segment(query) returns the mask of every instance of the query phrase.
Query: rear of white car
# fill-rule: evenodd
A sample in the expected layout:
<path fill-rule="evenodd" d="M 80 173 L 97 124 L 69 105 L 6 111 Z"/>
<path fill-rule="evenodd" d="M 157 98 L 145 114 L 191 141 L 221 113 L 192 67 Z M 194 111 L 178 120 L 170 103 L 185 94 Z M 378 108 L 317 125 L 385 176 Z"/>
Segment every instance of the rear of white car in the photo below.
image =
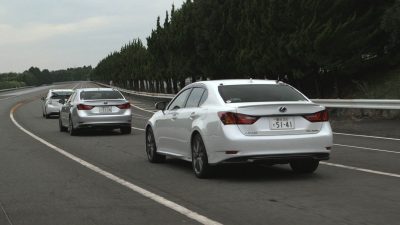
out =
<path fill-rule="evenodd" d="M 146 130 L 146 142 L 148 157 L 151 162 L 160 161 L 166 155 L 192 161 L 194 171 L 197 177 L 205 177 L 209 172 L 210 165 L 225 163 L 257 162 L 271 164 L 282 164 L 289 163 L 296 172 L 310 173 L 316 170 L 320 160 L 328 160 L 332 144 L 332 134 L 327 111 L 324 107 L 315 104 L 302 94 L 291 86 L 281 82 L 249 79 L 251 80 L 226 80 L 197 82 L 186 87 L 180 92 L 162 112 L 157 112 L 149 121 Z M 188 103 L 197 88 L 206 89 L 207 98 L 194 107 Z M 168 131 L 165 124 L 172 128 L 174 132 Z M 179 104 L 178 108 L 172 107 Z"/>
<path fill-rule="evenodd" d="M 324 107 L 314 104 L 304 96 L 288 85 L 281 83 L 263 84 L 218 85 L 218 91 L 229 110 L 217 111 L 220 122 L 215 128 L 220 135 L 207 135 L 205 144 L 208 149 L 213 149 L 209 155 L 209 163 L 252 161 L 267 160 L 271 162 L 287 162 L 300 158 L 312 158 L 316 160 L 325 160 L 329 158 L 330 149 L 332 145 L 332 133 L 328 118 L 328 113 Z"/>
<path fill-rule="evenodd" d="M 61 108 L 63 104 L 70 96 L 73 92 L 73 90 L 71 89 L 52 89 L 48 92 L 47 96 L 42 98 L 43 103 L 42 110 L 43 117 L 49 118 L 52 115 L 59 115 Z"/>

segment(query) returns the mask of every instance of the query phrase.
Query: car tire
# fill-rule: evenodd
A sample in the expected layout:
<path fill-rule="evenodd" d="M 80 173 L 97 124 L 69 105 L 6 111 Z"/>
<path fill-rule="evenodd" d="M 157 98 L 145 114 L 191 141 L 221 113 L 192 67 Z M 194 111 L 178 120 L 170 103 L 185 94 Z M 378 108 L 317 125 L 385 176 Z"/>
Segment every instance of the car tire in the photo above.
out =
<path fill-rule="evenodd" d="M 166 160 L 166 156 L 157 153 L 157 148 L 153 132 L 151 128 L 148 128 L 146 131 L 146 137 L 145 135 L 146 141 L 146 151 L 147 157 L 149 162 L 154 163 L 161 163 L 165 161 Z"/>
<path fill-rule="evenodd" d="M 73 122 L 71 118 L 69 118 L 69 123 L 68 130 L 70 135 L 72 136 L 76 136 L 78 132 L 77 129 L 76 130 L 73 126 Z"/>
<path fill-rule="evenodd" d="M 130 127 L 121 127 L 120 130 L 122 134 L 131 134 L 132 130 L 133 129 L 129 126 Z"/>
<path fill-rule="evenodd" d="M 48 115 L 46 110 L 45 112 L 44 110 L 43 115 L 46 119 L 49 119 L 50 117 L 49 113 Z"/>
<path fill-rule="evenodd" d="M 196 177 L 201 178 L 209 178 L 211 174 L 212 170 L 212 166 L 208 163 L 208 158 L 206 149 L 203 141 L 200 135 L 199 134 L 195 134 L 192 139 L 191 143 L 192 157 L 192 167 Z"/>
<path fill-rule="evenodd" d="M 60 132 L 65 132 L 69 129 L 68 128 L 62 125 L 61 117 L 60 115 L 59 122 L 59 128 Z"/>
<path fill-rule="evenodd" d="M 302 160 L 297 160 L 290 162 L 290 165 L 293 171 L 297 173 L 301 173 L 305 174 L 308 173 L 312 173 L 317 169 L 319 165 L 319 161 L 318 160 L 310 159 L 304 159 Z"/>

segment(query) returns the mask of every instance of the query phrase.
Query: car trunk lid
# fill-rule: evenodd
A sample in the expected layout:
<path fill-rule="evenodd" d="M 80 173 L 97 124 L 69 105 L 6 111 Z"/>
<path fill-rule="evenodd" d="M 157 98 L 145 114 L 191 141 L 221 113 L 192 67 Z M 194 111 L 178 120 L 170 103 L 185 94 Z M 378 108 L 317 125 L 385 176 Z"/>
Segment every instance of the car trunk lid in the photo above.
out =
<path fill-rule="evenodd" d="M 256 121 L 248 124 L 237 124 L 240 131 L 247 136 L 262 136 L 285 135 L 293 135 L 317 133 L 322 129 L 322 122 L 311 122 L 303 116 L 311 115 L 323 111 L 324 107 L 315 104 L 311 102 L 301 101 L 303 102 L 282 102 L 260 103 L 234 103 L 229 105 L 236 107 L 236 113 L 239 115 L 246 115 L 256 118 Z"/>

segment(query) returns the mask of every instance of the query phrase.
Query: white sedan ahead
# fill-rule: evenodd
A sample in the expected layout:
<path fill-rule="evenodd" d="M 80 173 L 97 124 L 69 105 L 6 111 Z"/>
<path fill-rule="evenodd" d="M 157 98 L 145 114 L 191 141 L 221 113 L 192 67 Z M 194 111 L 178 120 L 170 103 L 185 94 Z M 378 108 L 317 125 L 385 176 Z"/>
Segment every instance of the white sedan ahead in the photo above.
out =
<path fill-rule="evenodd" d="M 146 126 L 146 150 L 149 161 L 154 163 L 164 161 L 167 156 L 178 158 L 192 162 L 194 172 L 197 177 L 204 178 L 210 175 L 213 164 L 228 163 L 257 162 L 271 164 L 289 164 L 294 171 L 302 173 L 312 173 L 317 169 L 320 160 L 328 160 L 333 143 L 331 126 L 328 120 L 328 113 L 325 108 L 314 103 L 290 85 L 280 82 L 268 80 L 253 80 L 221 80 L 197 82 L 189 85 L 180 91 L 168 105 L 164 102 L 157 103 L 156 108 L 160 110 L 151 117 Z"/>

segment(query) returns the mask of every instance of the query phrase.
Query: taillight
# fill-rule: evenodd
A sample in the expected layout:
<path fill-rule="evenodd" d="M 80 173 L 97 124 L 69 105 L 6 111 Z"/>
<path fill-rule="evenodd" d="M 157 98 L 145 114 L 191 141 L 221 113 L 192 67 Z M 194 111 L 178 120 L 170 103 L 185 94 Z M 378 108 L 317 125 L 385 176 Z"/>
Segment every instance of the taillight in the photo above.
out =
<path fill-rule="evenodd" d="M 87 105 L 83 104 L 78 104 L 77 107 L 78 110 L 90 110 L 94 108 L 94 106 Z"/>
<path fill-rule="evenodd" d="M 260 118 L 256 116 L 247 115 L 238 113 L 228 112 L 218 112 L 218 115 L 220 119 L 223 123 L 225 125 L 237 124 L 240 125 L 248 125 L 253 124 Z"/>
<path fill-rule="evenodd" d="M 131 107 L 130 104 L 131 103 L 125 103 L 121 105 L 116 106 L 120 109 L 129 109 Z"/>
<path fill-rule="evenodd" d="M 307 115 L 302 116 L 309 121 L 312 122 L 324 122 L 329 120 L 328 110 L 324 110 L 313 114 Z"/>

